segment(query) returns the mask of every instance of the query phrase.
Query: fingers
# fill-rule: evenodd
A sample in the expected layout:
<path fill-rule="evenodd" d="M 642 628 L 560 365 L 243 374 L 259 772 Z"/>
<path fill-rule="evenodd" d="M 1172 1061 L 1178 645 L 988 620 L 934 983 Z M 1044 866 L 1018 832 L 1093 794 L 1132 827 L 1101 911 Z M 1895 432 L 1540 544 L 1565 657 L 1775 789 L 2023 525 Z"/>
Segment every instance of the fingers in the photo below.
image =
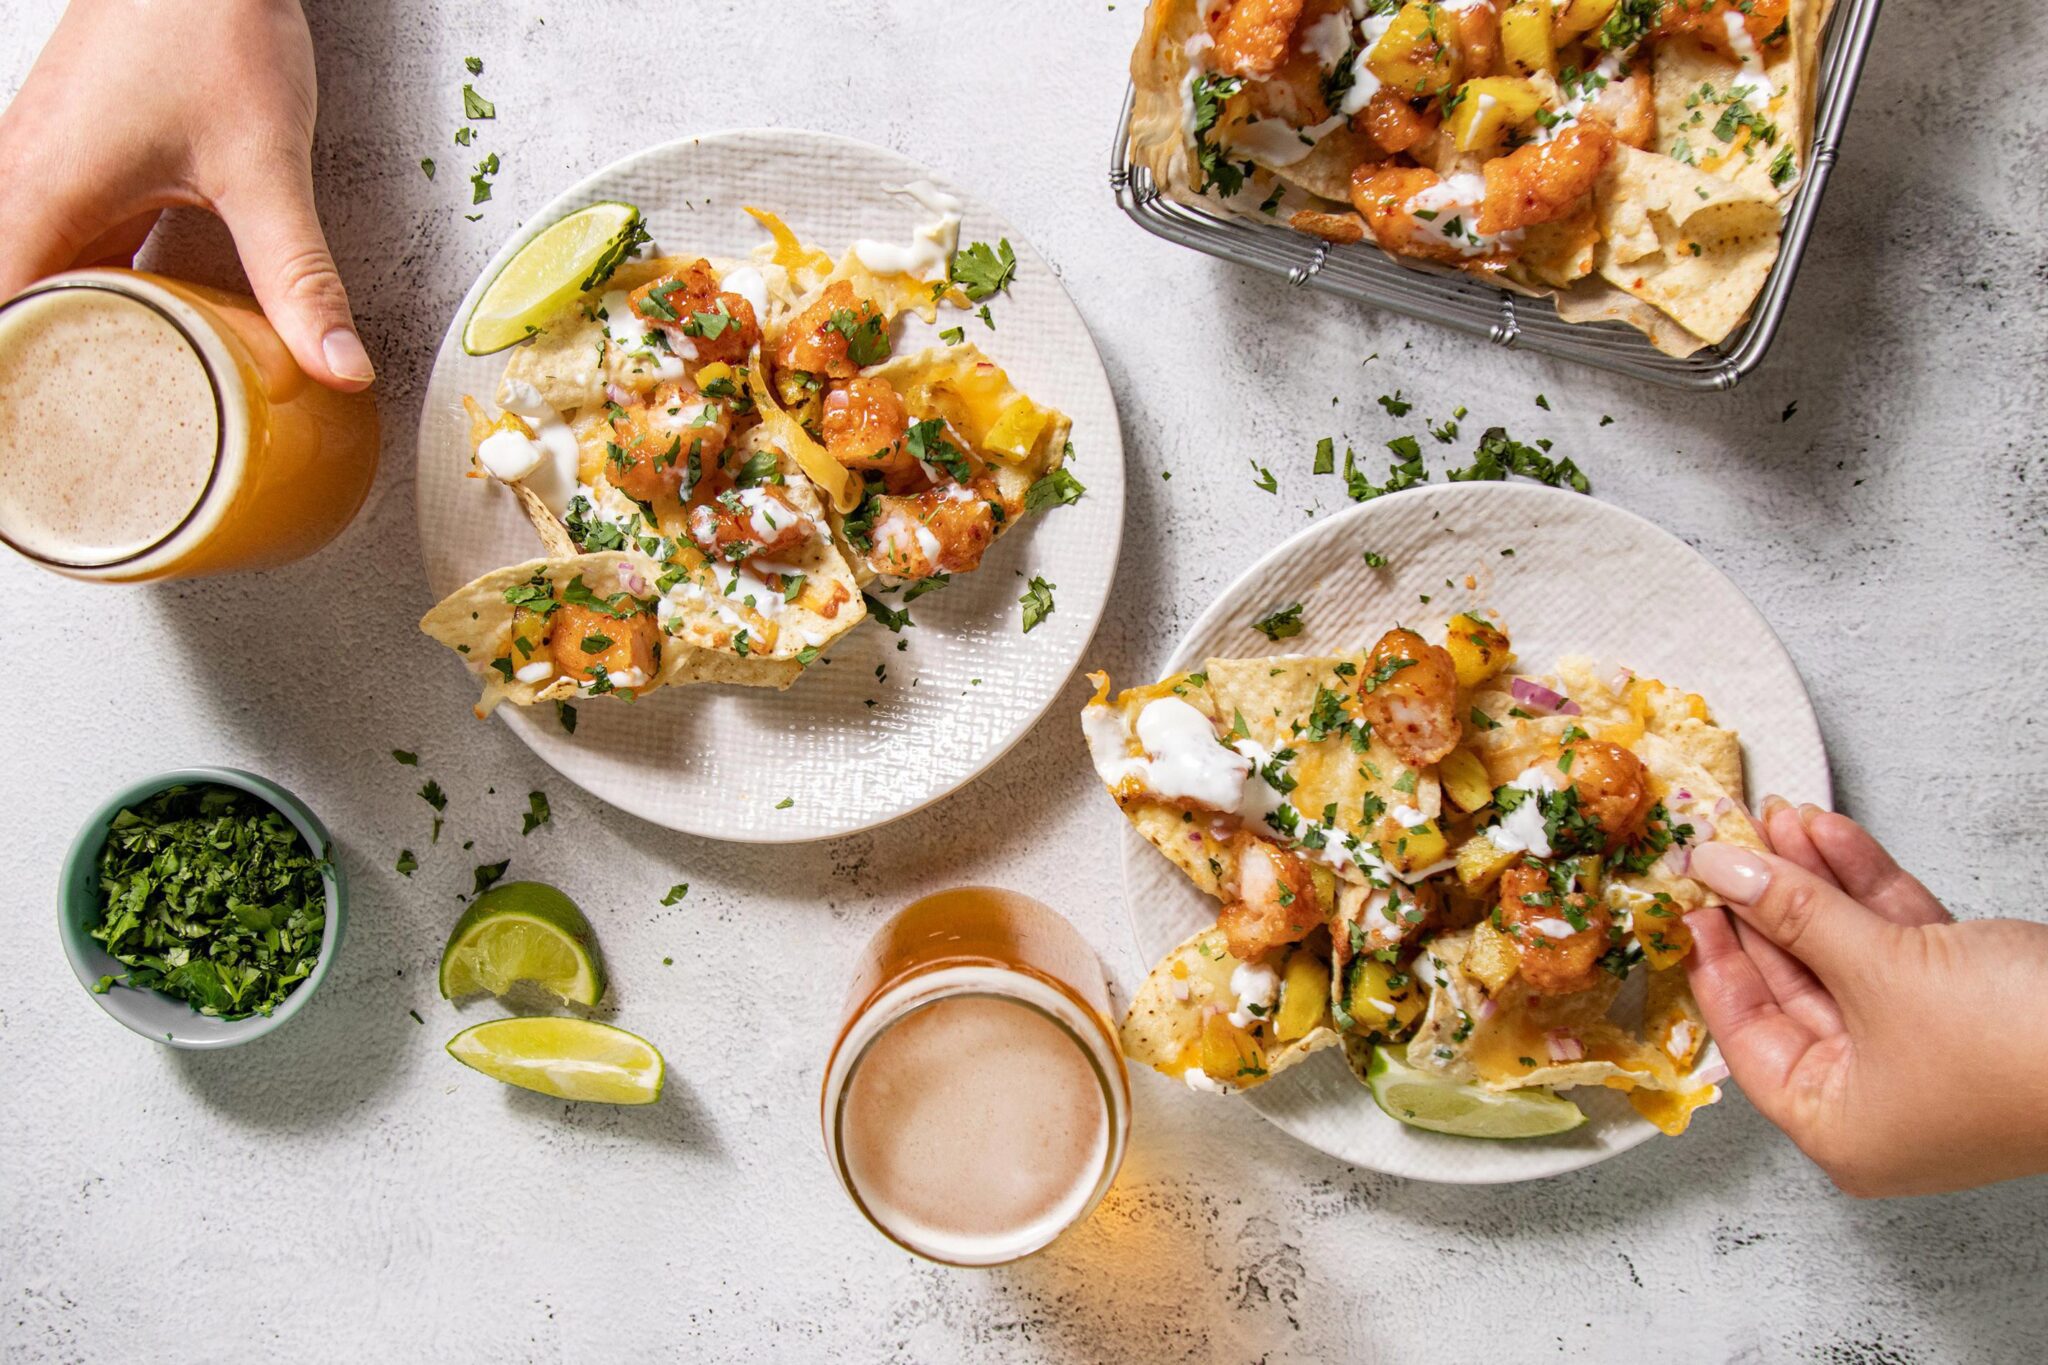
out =
<path fill-rule="evenodd" d="M 107 265 L 131 266 L 137 253 L 155 226 L 161 210 L 151 209 L 140 213 L 106 230 L 77 252 L 76 263 L 82 266 Z"/>
<path fill-rule="evenodd" d="M 1781 797 L 1773 795 L 1766 798 L 1763 813 L 1764 830 L 1772 851 L 1819 877 L 1832 883 L 1836 880 L 1825 860 L 1813 845 L 1799 812 Z"/>
<path fill-rule="evenodd" d="M 1742 951 L 1753 963 L 1781 1009 L 1814 1034 L 1825 1035 L 1842 1030 L 1843 1018 L 1832 996 L 1805 965 L 1746 924 L 1736 919 L 1732 927 Z"/>
<path fill-rule="evenodd" d="M 1726 843 L 1710 842 L 1693 852 L 1689 873 L 1728 901 L 1734 912 L 1766 938 L 1807 965 L 1822 983 L 1837 985 L 1857 980 L 1861 969 L 1884 958 L 1889 923 L 1838 888 L 1782 857 L 1752 852 Z"/>
<path fill-rule="evenodd" d="M 234 238 L 253 291 L 271 323 L 306 373 L 327 386 L 350 391 L 366 387 L 374 377 L 374 369 L 355 329 L 346 293 L 315 211 L 309 168 L 301 161 L 295 164 L 273 162 L 241 178 L 219 201 L 219 210 Z"/>
<path fill-rule="evenodd" d="M 1757 964 L 1744 951 L 1726 911 L 1710 907 L 1687 915 L 1685 922 L 1693 934 L 1694 950 L 1683 960 L 1690 984 L 1708 1027 L 1722 1051 L 1736 1080 L 1768 1116 L 1787 1080 L 1816 1039 L 1816 1033 L 1780 1007 Z"/>
<path fill-rule="evenodd" d="M 1799 811 L 1806 834 L 1846 892 L 1892 922 L 1907 925 L 1925 925 L 1951 922 L 1953 918 L 1939 901 L 1913 876 L 1903 870 L 1865 829 L 1847 817 L 1808 806 Z"/>

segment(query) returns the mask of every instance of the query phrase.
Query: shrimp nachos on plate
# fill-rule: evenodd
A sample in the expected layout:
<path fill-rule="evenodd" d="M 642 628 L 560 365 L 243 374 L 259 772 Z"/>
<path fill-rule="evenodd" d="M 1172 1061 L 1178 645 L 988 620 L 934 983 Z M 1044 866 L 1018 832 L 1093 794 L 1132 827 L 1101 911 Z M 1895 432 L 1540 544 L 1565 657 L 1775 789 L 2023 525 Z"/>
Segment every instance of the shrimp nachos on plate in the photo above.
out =
<path fill-rule="evenodd" d="M 1284 224 L 1334 243 L 1374 242 L 1398 260 L 1466 271 L 1518 293 L 1551 297 L 1564 321 L 1623 320 L 1676 357 L 1725 340 L 1745 321 L 1779 252 L 1780 226 L 1809 156 L 1818 51 L 1829 0 L 1151 0 L 1133 63 L 1132 155 L 1163 193 L 1186 204 Z"/>
<path fill-rule="evenodd" d="M 1214 922 L 1167 953 L 1137 991 L 1122 1029 L 1127 1054 L 1196 1089 L 1229 1093 L 1255 1087 L 1319 1049 L 1337 1047 L 1386 1113 L 1410 1126 L 1473 1137 L 1536 1137 L 1570 1130 L 1585 1118 L 1564 1092 L 1586 1085 L 1615 1089 L 1664 1133 L 1682 1133 L 1693 1110 L 1717 1098 L 1721 1069 L 1680 966 L 1692 943 L 1682 916 L 1708 902 L 1707 889 L 1687 876 L 1691 850 L 1710 840 L 1763 846 L 1742 799 L 1742 748 L 1701 698 L 1619 666 L 1566 657 L 1545 677 L 1518 673 L 1503 624 L 1470 609 L 1429 634 L 1398 626 L 1355 654 L 1207 660 L 1200 669 L 1113 695 L 1104 674 L 1081 717 L 1096 770 L 1136 830 L 1218 903 Z"/>
<path fill-rule="evenodd" d="M 1025 394 L 956 327 L 935 331 L 940 307 L 967 310 L 1005 288 L 1016 263 L 1008 245 L 959 247 L 960 204 L 923 182 L 904 189 L 927 216 L 909 245 L 861 240 L 836 258 L 803 243 L 774 213 L 747 208 L 767 237 L 747 260 L 651 251 L 649 232 L 630 205 L 594 204 L 541 232 L 487 288 L 466 334 L 513 347 L 492 400 L 467 395 L 470 476 L 499 482 L 535 529 L 542 554 L 471 581 L 427 613 L 421 628 L 462 654 L 485 685 L 478 711 L 587 694 L 632 697 L 656 687 L 709 681 L 784 689 L 878 604 L 869 592 L 924 593 L 978 567 L 989 545 L 1034 512 L 1074 501 L 1085 490 L 1067 470 L 1069 419 Z M 571 287 L 542 290 L 526 285 L 521 263 L 587 214 L 618 226 L 574 272 Z M 494 300 L 508 276 L 542 301 L 514 328 Z M 933 344 L 898 349 L 914 319 Z"/>

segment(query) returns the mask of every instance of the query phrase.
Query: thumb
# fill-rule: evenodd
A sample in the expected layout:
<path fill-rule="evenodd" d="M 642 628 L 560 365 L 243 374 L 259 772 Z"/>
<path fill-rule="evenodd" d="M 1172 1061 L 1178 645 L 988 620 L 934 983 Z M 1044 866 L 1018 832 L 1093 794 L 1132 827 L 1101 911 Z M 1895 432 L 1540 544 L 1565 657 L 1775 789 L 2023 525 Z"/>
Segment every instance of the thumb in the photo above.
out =
<path fill-rule="evenodd" d="M 1723 898 L 1742 921 L 1805 964 L 1838 995 L 1861 978 L 1872 963 L 1886 960 L 1890 950 L 1884 942 L 1891 925 L 1828 881 L 1785 859 L 1720 842 L 1710 842 L 1693 852 L 1689 873 Z"/>
<path fill-rule="evenodd" d="M 363 389 L 374 379 L 374 369 L 354 326 L 346 291 L 326 242 L 314 204 L 310 168 L 302 158 L 295 163 L 256 165 L 218 200 L 218 210 L 230 229 L 255 297 L 302 369 L 323 385 L 349 391 Z"/>

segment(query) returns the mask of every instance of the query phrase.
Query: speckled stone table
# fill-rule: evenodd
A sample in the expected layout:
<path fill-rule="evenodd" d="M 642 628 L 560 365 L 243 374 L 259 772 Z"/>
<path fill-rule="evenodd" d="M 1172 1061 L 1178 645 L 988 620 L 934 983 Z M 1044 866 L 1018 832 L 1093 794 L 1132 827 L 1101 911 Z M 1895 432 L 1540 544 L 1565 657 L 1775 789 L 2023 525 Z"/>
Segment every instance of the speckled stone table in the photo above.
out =
<path fill-rule="evenodd" d="M 431 349 L 472 275 L 525 212 L 623 151 L 688 132 L 776 122 L 880 141 L 982 189 L 1055 264 L 1093 329 L 1120 397 L 1132 484 L 1120 590 L 1091 655 L 1123 677 L 1155 668 L 1192 615 L 1260 552 L 1344 499 L 1309 463 L 1322 434 L 1373 446 L 1402 430 L 1372 400 L 1399 387 L 1418 409 L 1557 441 L 1607 498 L 1667 525 L 1727 570 L 1775 624 L 1811 684 L 1836 769 L 1839 798 L 1962 913 L 2042 916 L 2048 733 L 2031 718 L 2047 665 L 2048 459 L 2043 457 L 2048 106 L 2031 98 L 2047 33 L 2037 5 L 1893 0 L 1775 357 L 1734 396 L 1685 398 L 1477 344 L 1286 287 L 1146 238 L 1115 212 L 1104 176 L 1139 4 L 659 4 L 649 0 L 313 0 L 323 94 L 317 175 L 327 224 L 382 377 L 386 465 L 356 526 L 311 562 L 254 578 L 125 591 L 79 587 L 0 560 L 11 668 L 0 726 L 9 808 L 0 1035 L 0 1355 L 9 1360 L 1283 1361 L 1510 1360 L 1936 1362 L 2040 1359 L 2048 1181 L 1935 1200 L 1860 1205 L 1841 1196 L 1738 1096 L 1702 1116 L 1693 1134 L 1542 1185 L 1440 1188 L 1355 1172 L 1293 1144 L 1249 1112 L 1140 1076 L 1131 1158 L 1104 1208 L 1046 1255 L 1008 1270 L 950 1273 L 890 1249 L 859 1222 L 819 1155 L 816 1088 L 849 958 L 884 914 L 924 891 L 972 879 L 1031 890 L 1076 920 L 1126 989 L 1139 973 L 1119 898 L 1118 820 L 1089 772 L 1078 729 L 1059 713 L 955 799 L 868 836 L 778 852 L 693 841 L 608 810 L 552 776 L 502 727 L 469 721 L 470 684 L 412 625 L 426 605 L 410 493 L 415 407 Z M 345 956 L 307 1013 L 264 1042 L 221 1056 L 155 1049 L 103 1017 L 71 978 L 50 923 L 53 881 L 76 822 L 123 777 L 192 761 L 256 767 L 303 794 L 334 828 L 357 888 Z M 474 863 L 511 856 L 513 874 L 561 882 L 599 919 L 624 1023 L 660 1042 L 672 1064 L 667 1098 L 647 1111 L 575 1108 L 483 1083 L 441 1053 L 459 1015 L 436 997 L 432 964 Z M 467 152 L 452 146 L 467 54 L 499 113 L 478 144 L 503 160 L 493 200 L 467 222 Z M 14 91 L 59 11 L 54 0 L 0 6 L 0 94 Z M 193 277 L 233 280 L 232 259 L 210 223 L 175 221 L 154 259 Z M 422 775 L 450 793 L 448 832 L 429 847 Z M 549 792 L 553 824 L 519 836 L 529 790 Z M 1277 496 L 1253 489 L 1248 456 L 1275 470 Z M 410 881 L 390 870 L 401 846 L 424 855 Z"/>

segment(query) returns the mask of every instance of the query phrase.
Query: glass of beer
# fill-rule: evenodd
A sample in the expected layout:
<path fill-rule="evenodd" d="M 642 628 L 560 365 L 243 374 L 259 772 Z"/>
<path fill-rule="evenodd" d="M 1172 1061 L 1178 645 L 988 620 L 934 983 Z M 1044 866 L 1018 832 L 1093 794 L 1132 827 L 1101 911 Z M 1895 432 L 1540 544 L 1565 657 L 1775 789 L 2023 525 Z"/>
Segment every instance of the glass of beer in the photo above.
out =
<path fill-rule="evenodd" d="M 1123 1159 L 1130 1121 L 1128 1079 L 1099 961 L 1073 926 L 1045 906 L 1014 892 L 974 886 L 940 893 L 912 903 L 880 929 L 861 957 L 823 1084 L 822 1118 L 826 1150 L 843 1185 L 864 1216 L 887 1237 L 920 1256 L 954 1266 L 992 1266 L 1020 1259 L 1042 1249 L 1092 1210 L 1109 1188 Z"/>
<path fill-rule="evenodd" d="M 303 557 L 324 545 L 348 524 L 367 495 L 377 464 L 379 425 L 370 395 L 331 392 L 303 374 L 252 298 L 136 271 L 93 268 L 50 277 L 0 306 L 0 540 L 41 566 L 84 580 L 141 581 L 271 567 Z"/>

